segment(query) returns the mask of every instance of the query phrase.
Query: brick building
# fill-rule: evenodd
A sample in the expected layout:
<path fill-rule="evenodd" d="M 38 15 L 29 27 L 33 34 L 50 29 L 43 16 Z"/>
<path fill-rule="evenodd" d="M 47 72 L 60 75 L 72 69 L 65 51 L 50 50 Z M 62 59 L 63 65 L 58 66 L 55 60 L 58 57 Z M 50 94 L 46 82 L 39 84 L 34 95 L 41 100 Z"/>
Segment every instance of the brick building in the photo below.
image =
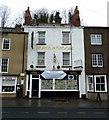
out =
<path fill-rule="evenodd" d="M 109 32 L 109 28 L 105 27 L 84 27 L 84 32 L 85 50 L 85 64 L 86 82 L 86 89 L 87 97 L 90 99 L 96 99 L 97 95 L 97 93 L 100 93 L 101 99 L 102 99 L 106 100 L 108 96 L 108 85 L 109 75 L 108 77 L 109 71 L 109 57 L 108 53 L 109 49 L 109 36 L 108 38 Z"/>

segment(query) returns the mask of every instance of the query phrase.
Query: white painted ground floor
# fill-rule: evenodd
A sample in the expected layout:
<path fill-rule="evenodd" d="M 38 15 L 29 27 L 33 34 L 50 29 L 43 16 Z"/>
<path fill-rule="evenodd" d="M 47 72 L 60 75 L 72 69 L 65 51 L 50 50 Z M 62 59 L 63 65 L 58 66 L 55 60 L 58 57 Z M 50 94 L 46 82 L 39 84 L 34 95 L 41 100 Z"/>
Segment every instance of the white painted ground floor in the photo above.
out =
<path fill-rule="evenodd" d="M 52 97 L 76 97 L 81 98 L 84 94 L 85 96 L 85 88 L 84 80 L 82 76 L 81 78 L 82 74 L 83 76 L 82 71 L 72 71 L 68 70 L 70 71 L 25 71 L 27 72 L 26 77 L 26 90 L 25 95 L 29 97 L 30 98 L 35 98 Z"/>

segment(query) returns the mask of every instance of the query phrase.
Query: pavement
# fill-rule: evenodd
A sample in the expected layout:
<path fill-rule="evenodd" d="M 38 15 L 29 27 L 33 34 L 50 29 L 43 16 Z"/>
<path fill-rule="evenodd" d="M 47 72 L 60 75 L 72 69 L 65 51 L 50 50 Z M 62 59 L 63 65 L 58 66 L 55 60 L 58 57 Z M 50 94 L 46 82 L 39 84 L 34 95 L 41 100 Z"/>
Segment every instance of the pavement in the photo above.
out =
<path fill-rule="evenodd" d="M 68 99 L 67 98 L 63 99 L 59 98 L 60 99 L 56 98 L 52 98 L 54 99 L 49 98 L 45 98 L 41 99 L 33 98 L 32 99 L 28 98 L 16 98 L 18 99 L 14 98 L 1 98 L 0 101 L 1 105 L 0 103 L 0 107 L 31 107 L 35 108 L 33 107 L 46 108 L 74 108 L 78 109 L 85 108 L 91 109 L 93 108 L 102 109 L 100 108 L 106 109 L 108 108 L 109 110 L 109 100 L 105 101 L 97 102 L 96 100 L 80 99 L 76 99 L 72 98 Z"/>

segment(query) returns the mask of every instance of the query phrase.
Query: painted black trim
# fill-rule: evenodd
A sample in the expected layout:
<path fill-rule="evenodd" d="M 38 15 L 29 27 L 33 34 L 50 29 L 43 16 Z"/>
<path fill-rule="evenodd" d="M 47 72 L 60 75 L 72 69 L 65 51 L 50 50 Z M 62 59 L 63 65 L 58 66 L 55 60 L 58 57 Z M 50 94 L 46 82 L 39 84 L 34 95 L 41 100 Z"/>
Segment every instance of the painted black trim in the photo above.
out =
<path fill-rule="evenodd" d="M 71 45 L 71 43 L 63 43 L 60 45 Z"/>
<path fill-rule="evenodd" d="M 109 92 L 97 92 L 93 91 L 95 92 L 89 91 L 87 92 L 90 93 L 106 93 L 107 94 Z"/>
<path fill-rule="evenodd" d="M 46 68 L 46 66 L 36 66 L 36 68 Z"/>
<path fill-rule="evenodd" d="M 81 66 L 77 66 L 79 67 L 73 67 L 76 68 L 84 68 Z"/>
<path fill-rule="evenodd" d="M 60 66 L 63 68 L 71 68 L 73 66 Z"/>
<path fill-rule="evenodd" d="M 35 45 L 46 45 L 46 43 L 38 43 Z"/>
<path fill-rule="evenodd" d="M 85 73 L 88 75 L 108 75 L 108 73 Z"/>
<path fill-rule="evenodd" d="M 19 74 L 14 74 L 16 75 L 12 74 L 5 74 L 7 75 L 3 74 L 1 75 L 0 76 L 15 76 L 19 77 L 21 75 Z"/>

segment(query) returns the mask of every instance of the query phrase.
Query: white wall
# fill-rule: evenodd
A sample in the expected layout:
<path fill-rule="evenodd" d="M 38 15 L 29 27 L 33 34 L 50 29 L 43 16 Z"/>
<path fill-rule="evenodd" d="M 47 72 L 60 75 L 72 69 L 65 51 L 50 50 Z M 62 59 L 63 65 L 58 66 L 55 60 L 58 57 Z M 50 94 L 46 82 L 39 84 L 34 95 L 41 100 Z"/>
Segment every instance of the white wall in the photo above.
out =
<path fill-rule="evenodd" d="M 72 69 L 75 70 L 73 66 L 74 66 L 74 61 L 77 60 L 81 59 L 82 61 L 83 66 L 81 76 L 80 74 L 80 79 L 79 84 L 80 82 L 80 88 L 81 94 L 85 94 L 85 68 L 84 51 L 84 42 L 83 29 L 82 27 L 60 26 L 28 26 L 24 26 L 24 30 L 25 32 L 29 32 L 28 45 L 28 51 L 27 66 L 27 70 L 31 70 L 30 65 L 34 65 L 34 69 L 35 70 L 52 70 L 53 68 L 53 66 L 54 64 L 56 69 L 58 64 L 61 66 L 62 66 L 62 52 L 70 52 L 70 54 L 72 58 L 71 65 L 72 63 Z M 71 50 L 62 49 L 64 50 L 57 50 L 56 47 L 59 46 L 67 47 L 71 47 L 71 45 L 61 45 L 62 43 L 62 31 L 69 31 L 71 34 L 72 52 Z M 36 46 L 38 39 L 38 31 L 46 31 L 45 36 L 46 39 L 45 40 L 46 45 L 41 45 L 43 46 L 50 47 L 50 49 L 48 51 L 47 49 L 41 50 L 42 49 L 38 50 L 37 51 Z M 45 64 L 46 68 L 36 68 L 35 66 L 37 66 L 37 52 L 45 52 Z M 31 34 L 33 30 L 34 32 L 34 41 L 33 50 L 31 47 Z M 56 63 L 53 63 L 53 56 L 55 52 L 56 58 Z M 69 70 L 69 68 L 59 68 L 62 70 Z M 55 47 L 54 51 L 53 49 L 52 51 L 52 47 Z"/>

